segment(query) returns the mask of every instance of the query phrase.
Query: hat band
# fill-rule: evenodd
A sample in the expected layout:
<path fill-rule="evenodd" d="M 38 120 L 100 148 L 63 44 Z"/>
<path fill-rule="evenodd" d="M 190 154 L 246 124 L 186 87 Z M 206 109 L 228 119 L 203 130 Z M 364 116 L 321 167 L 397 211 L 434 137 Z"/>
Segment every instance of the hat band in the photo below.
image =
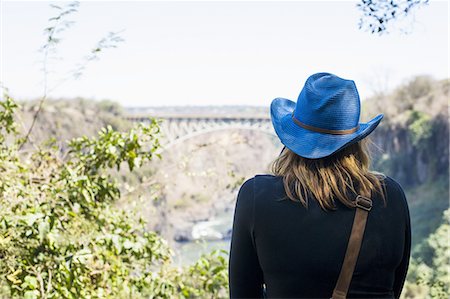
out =
<path fill-rule="evenodd" d="M 353 128 L 344 130 L 336 130 L 326 129 L 308 125 L 303 123 L 296 118 L 293 112 L 292 117 L 294 123 L 301 127 L 314 132 L 329 134 L 338 135 L 343 135 L 350 134 L 355 132 L 359 129 L 359 125 Z"/>

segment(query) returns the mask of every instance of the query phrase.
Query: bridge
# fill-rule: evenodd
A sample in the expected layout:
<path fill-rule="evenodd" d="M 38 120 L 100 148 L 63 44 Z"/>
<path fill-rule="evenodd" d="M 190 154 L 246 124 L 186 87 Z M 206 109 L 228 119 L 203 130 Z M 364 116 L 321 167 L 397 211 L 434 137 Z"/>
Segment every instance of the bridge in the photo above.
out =
<path fill-rule="evenodd" d="M 125 117 L 128 121 L 137 122 L 150 122 L 150 118 L 154 118 L 162 120 L 161 125 L 162 139 L 161 143 L 165 149 L 182 142 L 200 135 L 216 131 L 234 129 L 253 130 L 272 135 L 275 135 L 269 115 L 247 115 L 213 114 L 209 115 L 201 114 L 162 114 L 142 115 L 132 114 Z"/>

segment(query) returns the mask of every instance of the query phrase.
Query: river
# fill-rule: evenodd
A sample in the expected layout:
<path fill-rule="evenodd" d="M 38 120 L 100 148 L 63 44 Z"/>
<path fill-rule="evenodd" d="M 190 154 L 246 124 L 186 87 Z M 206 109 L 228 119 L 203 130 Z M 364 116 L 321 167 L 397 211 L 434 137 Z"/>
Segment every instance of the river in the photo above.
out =
<path fill-rule="evenodd" d="M 173 260 L 175 265 L 186 265 L 194 263 L 202 255 L 210 252 L 216 249 L 221 249 L 229 251 L 230 247 L 230 240 L 233 217 L 233 211 L 231 210 L 222 213 L 206 221 L 197 222 L 193 227 L 191 233 L 194 241 L 179 243 L 174 250 L 175 254 Z"/>

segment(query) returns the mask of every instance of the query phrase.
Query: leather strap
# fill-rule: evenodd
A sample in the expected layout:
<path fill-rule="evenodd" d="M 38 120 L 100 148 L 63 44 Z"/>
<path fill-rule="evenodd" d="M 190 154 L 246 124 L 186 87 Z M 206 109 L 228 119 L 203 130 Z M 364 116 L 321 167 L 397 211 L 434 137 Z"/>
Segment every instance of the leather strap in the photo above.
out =
<path fill-rule="evenodd" d="M 355 132 L 359 129 L 359 125 L 353 128 L 344 130 L 334 130 L 316 127 L 314 126 L 308 125 L 304 123 L 299 120 L 292 113 L 292 118 L 294 122 L 294 123 L 303 128 L 314 132 L 329 134 L 338 135 L 344 135 L 351 134 Z"/>
<path fill-rule="evenodd" d="M 372 207 L 372 199 L 358 195 L 355 202 L 356 210 L 352 228 L 346 252 L 340 273 L 333 292 L 331 299 L 346 299 L 347 294 L 354 270 L 361 246 L 366 224 L 368 214 Z"/>

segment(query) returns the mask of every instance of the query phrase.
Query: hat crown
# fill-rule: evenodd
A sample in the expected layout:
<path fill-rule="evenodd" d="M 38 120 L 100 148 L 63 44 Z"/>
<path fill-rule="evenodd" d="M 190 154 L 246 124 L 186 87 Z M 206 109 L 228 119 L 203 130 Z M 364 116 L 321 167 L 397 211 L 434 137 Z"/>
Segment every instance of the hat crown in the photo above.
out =
<path fill-rule="evenodd" d="M 298 98 L 294 114 L 295 118 L 306 125 L 328 130 L 347 130 L 352 129 L 358 126 L 360 117 L 360 98 L 354 81 L 344 79 L 329 73 L 317 73 L 308 78 Z"/>

